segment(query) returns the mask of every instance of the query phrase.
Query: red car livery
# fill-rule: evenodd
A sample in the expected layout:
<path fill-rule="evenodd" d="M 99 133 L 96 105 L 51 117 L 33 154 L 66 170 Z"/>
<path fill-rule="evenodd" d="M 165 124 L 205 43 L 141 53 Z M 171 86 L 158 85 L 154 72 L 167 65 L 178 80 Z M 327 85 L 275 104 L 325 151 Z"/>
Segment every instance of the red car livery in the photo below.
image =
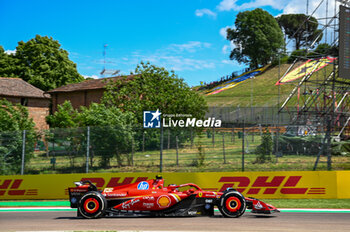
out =
<path fill-rule="evenodd" d="M 161 176 L 157 176 L 156 179 L 153 179 L 125 185 L 110 188 L 106 188 L 102 191 L 98 190 L 96 186 L 89 181 L 75 182 L 76 187 L 69 188 L 70 203 L 72 208 L 77 208 L 77 215 L 88 219 L 106 216 L 139 215 L 162 216 L 214 216 L 214 207 L 216 206 L 224 217 L 239 217 L 244 214 L 246 208 L 251 209 L 252 213 L 270 214 L 276 212 L 280 212 L 276 208 L 257 199 L 245 197 L 239 192 L 232 188 L 229 188 L 222 192 L 204 191 L 197 185 L 190 183 L 179 185 L 171 184 L 164 188 L 164 181 Z"/>

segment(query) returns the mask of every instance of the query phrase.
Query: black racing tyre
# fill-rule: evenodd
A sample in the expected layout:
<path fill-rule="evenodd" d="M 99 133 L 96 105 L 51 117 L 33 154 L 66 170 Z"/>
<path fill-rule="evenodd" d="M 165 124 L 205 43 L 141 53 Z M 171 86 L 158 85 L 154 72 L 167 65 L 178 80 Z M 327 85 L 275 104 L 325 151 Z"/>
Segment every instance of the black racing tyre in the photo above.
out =
<path fill-rule="evenodd" d="M 224 217 L 236 218 L 242 216 L 244 213 L 246 209 L 246 201 L 242 194 L 236 191 L 230 191 L 222 193 L 224 194 L 219 199 L 218 207 L 221 213 Z"/>
<path fill-rule="evenodd" d="M 78 209 L 78 214 L 79 214 L 83 217 L 89 219 L 98 218 L 104 215 L 107 206 L 107 202 L 105 198 L 101 193 L 94 191 L 90 191 L 83 195 L 79 202 Z"/>

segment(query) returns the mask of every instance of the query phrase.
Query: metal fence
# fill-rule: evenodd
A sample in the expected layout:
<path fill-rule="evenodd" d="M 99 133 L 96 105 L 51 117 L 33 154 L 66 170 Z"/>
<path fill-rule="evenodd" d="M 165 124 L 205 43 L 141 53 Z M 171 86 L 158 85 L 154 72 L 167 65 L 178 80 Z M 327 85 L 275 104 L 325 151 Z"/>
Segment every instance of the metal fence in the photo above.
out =
<path fill-rule="evenodd" d="M 234 124 L 240 123 L 243 121 L 248 124 L 260 124 L 266 126 L 271 125 L 275 126 L 276 125 L 290 125 L 296 114 L 297 108 L 290 108 L 279 113 L 279 107 L 224 107 L 218 106 L 220 107 L 209 107 L 206 117 L 214 117 L 223 121 L 223 123 Z"/>
<path fill-rule="evenodd" d="M 228 126 L 224 128 L 169 128 L 157 129 L 102 127 L 94 127 L 63 129 L 51 129 L 30 134 L 25 131 L 5 132 L 0 133 L 0 175 L 25 174 L 63 173 L 114 172 L 176 172 L 227 171 L 269 171 L 292 170 L 328 170 L 330 165 L 332 170 L 350 170 L 350 144 L 346 141 L 332 141 L 330 148 L 330 156 L 326 155 L 325 137 L 326 133 L 324 129 L 305 126 L 278 126 L 272 127 L 252 126 L 246 127 L 244 124 L 238 127 Z"/>

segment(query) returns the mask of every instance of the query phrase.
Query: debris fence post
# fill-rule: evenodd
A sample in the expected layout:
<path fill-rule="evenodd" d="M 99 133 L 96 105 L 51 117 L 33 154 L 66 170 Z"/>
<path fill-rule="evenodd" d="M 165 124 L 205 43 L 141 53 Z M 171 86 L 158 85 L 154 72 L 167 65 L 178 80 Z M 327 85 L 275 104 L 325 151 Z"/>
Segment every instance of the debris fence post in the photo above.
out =
<path fill-rule="evenodd" d="M 279 124 L 277 127 L 276 133 L 275 137 L 276 136 L 275 142 L 276 144 L 276 149 L 275 147 L 276 151 L 276 156 L 275 154 L 276 159 L 276 163 L 278 163 L 279 151 Z"/>
<path fill-rule="evenodd" d="M 212 144 L 214 148 L 215 146 L 215 127 L 213 127 L 212 130 Z"/>
<path fill-rule="evenodd" d="M 179 162 L 178 151 L 178 136 L 176 136 L 176 165 L 179 166 Z"/>
<path fill-rule="evenodd" d="M 134 139 L 132 136 L 132 145 L 131 150 L 132 148 L 131 153 L 131 166 L 134 166 L 134 149 L 135 151 L 134 146 Z"/>
<path fill-rule="evenodd" d="M 25 144 L 26 140 L 25 142 L 26 138 L 26 130 L 23 130 L 22 139 L 22 156 L 21 171 L 21 175 L 24 175 L 25 159 L 25 150 L 26 146 Z"/>
<path fill-rule="evenodd" d="M 223 154 L 224 164 L 226 164 L 226 160 L 225 149 L 225 134 L 223 131 L 222 135 L 223 147 Z"/>
<path fill-rule="evenodd" d="M 89 155 L 90 149 L 90 126 L 88 126 L 87 129 L 87 139 L 86 150 L 87 148 L 86 153 L 86 173 L 90 172 L 89 171 L 89 157 L 90 153 Z"/>
<path fill-rule="evenodd" d="M 143 131 L 142 145 L 142 151 L 144 154 L 145 148 L 145 131 Z"/>
<path fill-rule="evenodd" d="M 161 125 L 160 132 L 161 132 L 160 135 L 160 174 L 163 170 L 163 125 Z"/>
<path fill-rule="evenodd" d="M 191 145 L 191 150 L 193 147 L 193 132 L 191 127 L 190 131 L 190 135 Z"/>
<path fill-rule="evenodd" d="M 242 137 L 242 172 L 244 172 L 244 166 L 245 150 L 245 140 L 244 142 L 245 138 L 245 123 L 243 119 Z"/>
<path fill-rule="evenodd" d="M 233 142 L 234 144 L 235 140 L 234 127 L 233 129 L 232 127 L 231 138 L 231 142 Z"/>
<path fill-rule="evenodd" d="M 332 129 L 331 124 L 333 120 L 331 118 L 327 120 L 327 129 L 326 133 L 327 141 L 326 147 L 327 163 L 327 169 L 328 171 L 332 170 L 331 147 L 331 131 Z"/>
<path fill-rule="evenodd" d="M 168 139 L 167 146 L 168 151 L 170 148 L 170 129 L 166 130 L 168 131 L 167 138 Z"/>

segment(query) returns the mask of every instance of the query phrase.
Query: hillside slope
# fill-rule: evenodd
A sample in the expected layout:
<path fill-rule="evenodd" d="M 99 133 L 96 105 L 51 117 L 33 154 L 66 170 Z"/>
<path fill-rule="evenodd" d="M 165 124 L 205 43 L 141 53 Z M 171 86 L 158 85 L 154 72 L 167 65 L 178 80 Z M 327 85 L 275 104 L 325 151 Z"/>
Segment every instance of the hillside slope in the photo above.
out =
<path fill-rule="evenodd" d="M 252 101 L 252 106 L 257 107 L 270 107 L 278 105 L 278 86 L 275 85 L 279 79 L 278 72 L 278 65 L 267 70 L 262 74 L 257 76 L 253 79 L 249 79 L 232 88 L 213 95 L 205 95 L 204 91 L 200 91 L 207 101 L 209 107 L 216 106 L 227 107 L 231 106 L 250 107 Z M 280 105 L 284 102 L 300 79 L 290 83 L 280 85 Z M 310 80 L 323 79 L 325 72 L 327 76 L 334 66 L 330 65 L 314 73 Z M 282 76 L 291 64 L 282 64 L 280 67 L 280 75 Z M 294 105 L 297 99 L 292 99 L 289 105 Z M 300 66 L 301 62 L 294 67 Z"/>

